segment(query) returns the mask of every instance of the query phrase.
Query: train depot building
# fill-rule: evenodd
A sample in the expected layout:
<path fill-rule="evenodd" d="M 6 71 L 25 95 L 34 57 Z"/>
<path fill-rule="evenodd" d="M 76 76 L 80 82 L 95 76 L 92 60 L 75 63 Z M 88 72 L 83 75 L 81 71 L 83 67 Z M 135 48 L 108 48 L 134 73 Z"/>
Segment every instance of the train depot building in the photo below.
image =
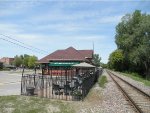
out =
<path fill-rule="evenodd" d="M 58 50 L 44 57 L 37 62 L 42 66 L 42 73 L 41 75 L 37 74 L 29 75 L 24 75 L 22 76 L 21 89 L 21 94 L 26 95 L 36 95 L 42 97 L 58 99 L 69 100 L 83 100 L 84 98 L 88 93 L 90 89 L 94 84 L 96 82 L 99 75 L 99 70 L 96 69 L 92 62 L 93 58 L 93 50 L 77 50 L 73 47 L 69 47 L 69 48 L 62 50 Z"/>
<path fill-rule="evenodd" d="M 73 65 L 78 64 L 84 62 L 91 64 L 92 64 L 93 54 L 93 50 L 76 50 L 75 48 L 71 47 L 68 48 L 64 50 L 58 50 L 39 60 L 39 63 L 42 64 L 43 69 L 42 72 L 44 75 L 55 75 L 56 73 L 53 69 L 53 71 L 52 73 L 50 72 L 52 71 L 48 70 L 48 68 L 53 67 L 61 68 L 70 67 Z M 57 69 L 57 74 L 59 73 L 60 75 L 60 71 L 58 70 Z"/>

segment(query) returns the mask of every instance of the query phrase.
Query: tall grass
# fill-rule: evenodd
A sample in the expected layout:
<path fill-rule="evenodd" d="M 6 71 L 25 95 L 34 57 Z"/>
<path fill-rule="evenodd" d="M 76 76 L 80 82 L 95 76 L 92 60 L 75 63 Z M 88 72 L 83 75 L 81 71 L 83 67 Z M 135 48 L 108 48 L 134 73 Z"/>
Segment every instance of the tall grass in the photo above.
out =
<path fill-rule="evenodd" d="M 99 86 L 104 88 L 106 83 L 107 83 L 107 77 L 105 75 L 101 75 L 103 76 L 100 76 L 98 80 Z"/>
<path fill-rule="evenodd" d="M 135 73 L 131 72 L 133 73 L 126 72 L 125 73 L 121 73 L 122 75 L 127 76 L 133 79 L 134 80 L 144 83 L 144 85 L 149 86 L 150 86 L 150 81 L 145 79 L 141 76 L 139 74 Z"/>

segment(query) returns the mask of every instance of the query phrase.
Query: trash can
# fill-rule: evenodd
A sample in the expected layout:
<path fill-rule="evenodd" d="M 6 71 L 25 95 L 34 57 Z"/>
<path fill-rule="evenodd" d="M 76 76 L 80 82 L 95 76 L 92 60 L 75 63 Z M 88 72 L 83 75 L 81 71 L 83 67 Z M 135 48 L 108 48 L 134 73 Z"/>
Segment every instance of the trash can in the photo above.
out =
<path fill-rule="evenodd" d="M 28 87 L 26 88 L 27 94 L 28 95 L 34 95 L 34 89 L 36 88 L 32 87 Z"/>

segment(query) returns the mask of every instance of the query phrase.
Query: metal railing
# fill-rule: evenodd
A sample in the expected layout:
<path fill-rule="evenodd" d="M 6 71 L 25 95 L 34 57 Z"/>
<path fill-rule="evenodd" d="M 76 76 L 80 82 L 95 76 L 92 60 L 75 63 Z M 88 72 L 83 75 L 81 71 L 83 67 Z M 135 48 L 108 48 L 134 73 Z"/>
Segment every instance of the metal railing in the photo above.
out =
<path fill-rule="evenodd" d="M 101 70 L 94 71 L 90 71 L 88 70 L 83 73 L 77 75 L 74 73 L 74 69 L 66 69 L 64 74 L 64 70 L 58 71 L 60 72 L 52 76 L 52 69 L 50 75 L 40 75 L 36 74 L 30 75 L 32 74 L 24 75 L 22 76 L 21 85 L 21 94 L 24 95 L 32 95 L 41 97 L 57 99 L 68 100 L 83 100 L 97 80 L 99 75 L 100 75 Z"/>

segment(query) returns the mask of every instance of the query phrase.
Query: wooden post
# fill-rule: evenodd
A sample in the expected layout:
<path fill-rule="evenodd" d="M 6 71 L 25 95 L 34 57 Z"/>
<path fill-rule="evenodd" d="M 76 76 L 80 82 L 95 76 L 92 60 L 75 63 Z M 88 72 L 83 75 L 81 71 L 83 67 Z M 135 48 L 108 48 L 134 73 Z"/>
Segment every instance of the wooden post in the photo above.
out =
<path fill-rule="evenodd" d="M 65 67 L 65 78 L 66 80 L 65 85 L 67 85 L 67 69 Z M 67 93 L 67 88 L 65 89 L 66 91 Z M 66 96 L 66 101 L 67 99 L 67 94 Z"/>

